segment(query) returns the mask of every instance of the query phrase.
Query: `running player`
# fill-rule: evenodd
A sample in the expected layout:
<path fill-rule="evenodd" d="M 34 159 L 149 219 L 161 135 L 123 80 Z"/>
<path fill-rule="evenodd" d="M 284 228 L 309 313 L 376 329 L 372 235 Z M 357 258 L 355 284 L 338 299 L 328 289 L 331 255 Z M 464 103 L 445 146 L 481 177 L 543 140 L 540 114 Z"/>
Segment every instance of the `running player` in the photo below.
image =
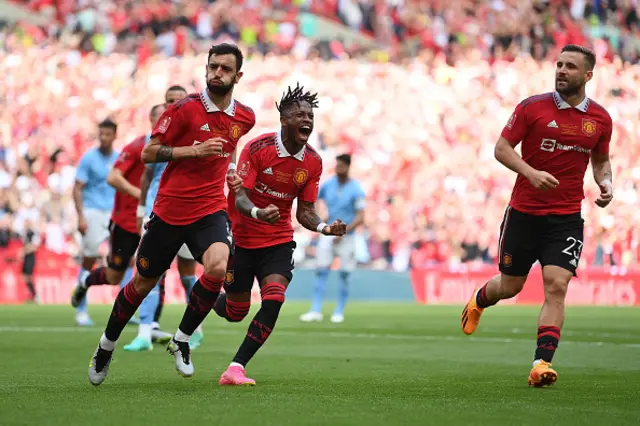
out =
<path fill-rule="evenodd" d="M 116 343 L 127 322 L 170 265 L 180 248 L 185 242 L 196 259 L 204 264 L 204 273 L 195 284 L 179 328 L 168 346 L 169 351 L 175 358 L 176 368 L 182 376 L 190 377 L 194 371 L 190 356 L 189 340 L 194 331 L 202 322 L 215 303 L 223 284 L 232 241 L 226 208 L 227 200 L 224 194 L 224 184 L 238 140 L 255 125 L 255 116 L 252 110 L 232 98 L 233 88 L 240 80 L 243 55 L 236 46 L 224 43 L 212 47 L 209 52 L 206 68 L 206 88 L 200 93 L 192 94 L 172 105 L 163 115 L 152 133 L 151 139 L 141 153 L 144 163 L 170 162 L 162 176 L 152 215 L 137 253 L 136 263 L 138 274 L 118 293 L 109 321 L 91 360 L 88 372 L 90 383 L 100 385 L 106 378 Z"/>
<path fill-rule="evenodd" d="M 116 137 L 117 125 L 112 121 L 108 119 L 98 125 L 98 131 L 99 147 L 89 150 L 82 156 L 77 169 L 73 196 L 78 218 L 78 229 L 82 237 L 82 263 L 78 278 L 80 282 L 92 269 L 99 255 L 99 245 L 109 237 L 109 219 L 114 203 L 115 190 L 106 182 L 109 171 L 119 155 L 113 148 L 113 143 Z M 82 298 L 76 305 L 76 324 L 83 326 L 94 325 L 88 314 L 86 298 Z"/>
<path fill-rule="evenodd" d="M 85 271 L 80 277 L 72 296 L 71 302 L 74 307 L 79 305 L 84 298 L 90 286 L 101 285 L 115 285 L 121 281 L 137 249 L 140 239 L 136 221 L 136 210 L 140 194 L 139 184 L 144 165 L 141 159 L 141 154 L 145 144 L 146 136 L 140 136 L 125 147 L 107 177 L 107 183 L 117 190 L 109 227 L 110 232 L 108 266 L 97 268 L 91 272 Z M 166 109 L 163 103 L 152 107 L 149 117 L 152 129 Z"/>
<path fill-rule="evenodd" d="M 348 224 L 346 235 L 340 238 L 321 238 L 317 247 L 317 267 L 315 289 L 311 310 L 300 317 L 302 322 L 323 321 L 322 304 L 331 266 L 336 256 L 340 259 L 340 286 L 336 306 L 331 318 L 331 323 L 342 323 L 344 319 L 344 312 L 348 295 L 348 282 L 350 274 L 355 268 L 357 264 L 356 253 L 356 237 L 354 230 L 364 222 L 365 194 L 359 182 L 349 177 L 349 171 L 351 163 L 351 155 L 343 154 L 336 157 L 336 175 L 328 180 L 321 186 L 318 198 L 323 201 L 327 209 L 329 222 L 341 217 Z"/>
<path fill-rule="evenodd" d="M 326 235 L 343 236 L 348 226 L 337 219 L 330 225 L 323 223 L 316 213 L 315 205 L 322 168 L 322 159 L 307 142 L 313 129 L 314 119 L 313 108 L 317 107 L 317 94 L 306 92 L 299 85 L 294 89 L 289 88 L 279 105 L 281 127 L 279 131 L 262 135 L 246 145 L 242 152 L 238 166 L 238 174 L 243 180 L 243 187 L 236 194 L 230 193 L 230 207 L 235 247 L 235 253 L 230 262 L 225 283 L 225 295 L 220 296 L 215 305 L 216 314 L 232 322 L 239 322 L 249 313 L 251 290 L 256 277 L 261 290 L 262 306 L 251 322 L 246 336 L 231 364 L 220 378 L 220 385 L 255 385 L 255 380 L 246 377 L 245 366 L 265 342 L 275 326 L 281 308 L 285 300 L 285 292 L 292 279 L 294 266 L 293 255 L 296 245 L 294 241 L 291 214 L 293 199 L 298 199 L 296 218 L 304 228 Z"/>
<path fill-rule="evenodd" d="M 570 280 L 575 275 L 583 243 L 583 220 L 581 216 L 581 203 L 584 198 L 583 181 L 590 158 L 594 177 L 602 193 L 595 203 L 600 207 L 605 208 L 612 200 L 612 171 L 609 156 L 609 147 L 612 130 L 612 119 L 604 108 L 585 96 L 585 84 L 592 79 L 596 56 L 588 49 L 575 45 L 568 45 L 563 48 L 556 65 L 555 92 L 530 97 L 519 104 L 503 130 L 495 149 L 496 159 L 518 174 L 510 203 L 506 210 L 502 224 L 499 242 L 499 274 L 472 295 L 462 314 L 461 325 L 465 334 L 471 334 L 476 330 L 483 310 L 503 299 L 515 297 L 522 289 L 533 262 L 539 261 L 542 266 L 545 300 L 539 316 L 537 346 L 528 382 L 530 386 L 540 387 L 554 384 L 558 374 L 550 366 L 560 338 L 560 333 L 565 317 L 565 298 Z M 513 149 L 522 140 L 522 158 Z"/>

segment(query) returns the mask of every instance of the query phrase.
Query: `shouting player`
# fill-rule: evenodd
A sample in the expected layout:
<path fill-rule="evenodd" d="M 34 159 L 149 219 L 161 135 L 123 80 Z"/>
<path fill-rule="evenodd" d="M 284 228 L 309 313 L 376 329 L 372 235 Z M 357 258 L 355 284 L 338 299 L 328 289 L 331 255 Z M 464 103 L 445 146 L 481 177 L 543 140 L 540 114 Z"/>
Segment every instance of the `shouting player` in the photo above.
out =
<path fill-rule="evenodd" d="M 78 306 L 85 297 L 89 287 L 97 285 L 112 285 L 120 283 L 136 251 L 140 241 L 140 237 L 136 221 L 136 211 L 141 192 L 139 186 L 141 177 L 144 167 L 141 156 L 147 137 L 143 135 L 137 138 L 125 147 L 107 177 L 107 182 L 117 190 L 109 227 L 110 232 L 108 266 L 97 268 L 91 272 L 85 271 L 81 276 L 72 296 L 72 306 Z M 163 103 L 153 107 L 150 112 L 149 118 L 152 129 L 166 109 Z"/>
<path fill-rule="evenodd" d="M 116 343 L 127 322 L 170 265 L 182 245 L 186 243 L 194 257 L 204 265 L 204 272 L 193 287 L 186 310 L 176 333 L 167 349 L 175 357 L 176 369 L 184 376 L 191 376 L 194 370 L 190 358 L 189 338 L 211 309 L 219 294 L 223 284 L 232 241 L 226 209 L 227 200 L 224 194 L 225 177 L 231 164 L 231 158 L 239 139 L 255 125 L 255 116 L 252 110 L 232 98 L 233 88 L 240 80 L 243 55 L 235 45 L 226 44 L 213 45 L 209 52 L 206 68 L 206 88 L 200 93 L 192 94 L 172 105 L 163 115 L 152 133 L 151 139 L 141 152 L 144 163 L 169 162 L 162 176 L 152 215 L 137 252 L 136 265 L 138 273 L 118 294 L 108 323 L 91 360 L 88 373 L 91 384 L 98 385 L 106 378 Z"/>
<path fill-rule="evenodd" d="M 542 267 L 545 300 L 539 316 L 537 345 L 533 366 L 528 379 L 529 385 L 538 387 L 554 384 L 558 375 L 550 366 L 560 338 L 560 333 L 565 317 L 565 298 L 570 280 L 575 274 L 583 244 L 583 220 L 581 216 L 581 203 L 584 198 L 583 181 L 590 158 L 592 165 L 594 178 L 601 192 L 596 204 L 604 209 L 612 200 L 612 172 L 609 157 L 609 146 L 612 130 L 612 120 L 605 109 L 585 96 L 585 84 L 592 79 L 596 56 L 589 50 L 576 45 L 568 45 L 563 48 L 556 65 L 555 92 L 530 97 L 519 104 L 502 132 L 495 149 L 496 159 L 518 174 L 510 203 L 506 210 L 501 227 L 499 243 L 499 267 L 501 274 L 494 277 L 474 294 L 463 311 L 461 322 L 464 333 L 471 334 L 476 330 L 483 310 L 501 300 L 515 297 L 522 289 L 532 265 L 537 259 Z M 513 149 L 522 140 L 522 158 Z"/>
<path fill-rule="evenodd" d="M 235 208 L 231 207 L 235 252 L 230 262 L 225 285 L 226 294 L 219 297 L 215 307 L 216 313 L 232 322 L 241 321 L 249 311 L 252 284 L 257 277 L 261 292 L 262 306 L 251 322 L 246 336 L 231 364 L 220 378 L 220 385 L 255 385 L 255 381 L 245 376 L 245 366 L 265 342 L 275 326 L 280 310 L 285 300 L 285 292 L 292 279 L 294 266 L 293 255 L 296 245 L 294 241 L 291 214 L 293 199 L 299 199 L 296 215 L 298 222 L 307 229 L 326 235 L 343 236 L 348 226 L 337 219 L 330 225 L 323 223 L 316 213 L 315 205 L 322 168 L 322 159 L 307 142 L 313 129 L 314 119 L 313 108 L 317 107 L 317 94 L 306 93 L 299 85 L 294 89 L 289 88 L 279 105 L 281 127 L 279 131 L 260 136 L 245 146 L 242 152 L 238 166 L 238 174 L 243 180 L 243 186 L 237 194 L 230 193 L 230 205 L 235 200 Z"/>
<path fill-rule="evenodd" d="M 99 255 L 99 247 L 109 236 L 109 219 L 114 203 L 115 190 L 107 182 L 107 177 L 112 166 L 118 157 L 118 153 L 112 149 L 117 133 L 117 125 L 112 121 L 108 119 L 98 124 L 98 131 L 99 147 L 89 150 L 82 156 L 77 169 L 73 196 L 78 218 L 78 229 L 82 237 L 82 263 L 78 278 L 79 283 L 93 267 Z M 86 298 L 82 298 L 74 305 L 76 309 L 76 324 L 83 326 L 89 326 L 93 324 L 88 314 Z"/>

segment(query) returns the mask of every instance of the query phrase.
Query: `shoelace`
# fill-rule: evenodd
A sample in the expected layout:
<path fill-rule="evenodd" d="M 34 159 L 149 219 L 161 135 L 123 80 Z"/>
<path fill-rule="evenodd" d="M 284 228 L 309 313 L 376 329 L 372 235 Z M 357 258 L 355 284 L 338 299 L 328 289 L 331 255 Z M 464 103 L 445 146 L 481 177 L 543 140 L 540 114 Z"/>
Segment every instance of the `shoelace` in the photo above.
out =
<path fill-rule="evenodd" d="M 181 342 L 174 340 L 172 341 L 177 345 L 179 350 L 181 353 L 182 359 L 185 364 L 188 365 L 190 364 L 190 348 L 188 342 Z"/>

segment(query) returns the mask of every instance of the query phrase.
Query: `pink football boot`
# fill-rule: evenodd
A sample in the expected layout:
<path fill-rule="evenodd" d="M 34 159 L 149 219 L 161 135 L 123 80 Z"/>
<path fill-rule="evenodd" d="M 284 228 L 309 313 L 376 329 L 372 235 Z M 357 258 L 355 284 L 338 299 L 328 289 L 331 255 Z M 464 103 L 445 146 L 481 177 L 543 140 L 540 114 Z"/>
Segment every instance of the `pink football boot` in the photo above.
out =
<path fill-rule="evenodd" d="M 256 384 L 255 380 L 246 377 L 246 374 L 244 368 L 237 366 L 229 366 L 225 372 L 221 376 L 219 383 L 222 386 L 255 386 Z"/>

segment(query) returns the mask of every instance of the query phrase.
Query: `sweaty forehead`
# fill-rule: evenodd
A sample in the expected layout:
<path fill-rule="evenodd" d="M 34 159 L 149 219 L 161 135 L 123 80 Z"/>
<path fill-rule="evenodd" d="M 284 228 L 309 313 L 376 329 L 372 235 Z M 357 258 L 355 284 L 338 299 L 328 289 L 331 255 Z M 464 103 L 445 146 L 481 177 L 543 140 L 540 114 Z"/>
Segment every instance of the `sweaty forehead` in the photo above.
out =
<path fill-rule="evenodd" d="M 215 55 L 215 54 L 210 57 L 209 61 L 209 65 L 215 64 L 218 65 L 224 65 L 229 66 L 235 69 L 236 67 L 236 59 L 234 55 L 232 54 L 227 54 Z"/>

